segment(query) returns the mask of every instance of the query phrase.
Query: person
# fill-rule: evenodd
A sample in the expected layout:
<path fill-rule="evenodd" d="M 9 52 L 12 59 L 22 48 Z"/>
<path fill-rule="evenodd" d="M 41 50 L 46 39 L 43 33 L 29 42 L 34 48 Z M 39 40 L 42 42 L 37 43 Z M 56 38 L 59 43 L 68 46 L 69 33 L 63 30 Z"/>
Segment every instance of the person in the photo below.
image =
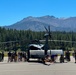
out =
<path fill-rule="evenodd" d="M 14 54 L 15 56 L 14 61 L 17 62 L 17 54 L 16 50 Z"/>
<path fill-rule="evenodd" d="M 64 63 L 64 55 L 61 54 L 60 59 L 60 63 Z"/>
<path fill-rule="evenodd" d="M 74 52 L 74 55 L 73 55 L 75 59 L 75 64 L 76 62 L 76 49 Z"/>
<path fill-rule="evenodd" d="M 51 59 L 53 63 L 55 61 L 54 56 L 55 58 L 55 55 L 51 55 Z"/>
<path fill-rule="evenodd" d="M 8 62 L 11 62 L 11 52 L 9 50 L 8 55 Z"/>
<path fill-rule="evenodd" d="M 11 62 L 13 62 L 15 58 L 15 55 L 13 51 L 11 54 Z"/>
<path fill-rule="evenodd" d="M 20 62 L 20 52 L 18 52 L 18 62 Z"/>
<path fill-rule="evenodd" d="M 0 52 L 0 63 L 2 60 L 2 54 Z"/>
<path fill-rule="evenodd" d="M 22 61 L 22 52 L 20 52 L 20 61 Z"/>
<path fill-rule="evenodd" d="M 2 62 L 4 59 L 4 52 L 2 52 Z"/>
<path fill-rule="evenodd" d="M 57 53 L 54 57 L 54 63 L 56 63 L 56 60 L 58 56 Z"/>
<path fill-rule="evenodd" d="M 68 62 L 70 61 L 70 53 L 68 49 L 66 53 L 65 52 L 65 57 Z"/>
<path fill-rule="evenodd" d="M 48 65 L 49 67 L 50 63 L 51 63 L 51 57 L 48 55 L 46 55 L 44 61 L 45 65 Z M 46 63 L 49 62 L 50 62 L 49 64 Z"/>
<path fill-rule="evenodd" d="M 26 53 L 24 51 L 22 54 L 23 61 L 26 61 Z"/>

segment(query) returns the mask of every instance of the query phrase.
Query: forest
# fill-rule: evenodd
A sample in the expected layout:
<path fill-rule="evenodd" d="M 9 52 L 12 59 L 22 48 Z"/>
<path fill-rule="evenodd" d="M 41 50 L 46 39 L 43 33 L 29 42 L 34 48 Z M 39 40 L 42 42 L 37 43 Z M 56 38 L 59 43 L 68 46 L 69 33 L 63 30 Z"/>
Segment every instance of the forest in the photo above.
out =
<path fill-rule="evenodd" d="M 18 51 L 16 50 L 26 51 L 28 49 L 28 45 L 32 42 L 31 41 L 36 39 L 39 40 L 45 40 L 45 39 L 44 34 L 47 32 L 43 31 L 37 32 L 36 31 L 26 30 L 27 31 L 23 30 L 9 29 L 7 29 L 0 27 L 0 50 L 3 51 L 7 51 L 11 50 Z M 56 31 L 51 31 L 51 38 L 48 39 L 51 40 L 62 40 L 71 41 L 75 41 L 73 42 L 65 42 L 59 41 L 61 42 L 53 41 L 49 41 L 49 45 L 50 49 L 56 49 L 71 50 L 75 50 L 76 48 L 76 41 L 75 43 L 76 39 L 76 32 L 68 32 L 62 31 L 64 32 Z M 45 41 L 44 42 L 40 42 L 40 43 L 45 44 Z"/>

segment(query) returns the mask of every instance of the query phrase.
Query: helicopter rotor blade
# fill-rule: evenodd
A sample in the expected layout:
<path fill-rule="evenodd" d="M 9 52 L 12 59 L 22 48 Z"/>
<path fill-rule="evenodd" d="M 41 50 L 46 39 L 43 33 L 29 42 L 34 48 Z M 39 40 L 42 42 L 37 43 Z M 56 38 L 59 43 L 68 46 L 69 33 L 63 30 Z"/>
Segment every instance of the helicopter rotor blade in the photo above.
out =
<path fill-rule="evenodd" d="M 47 33 L 49 33 L 48 29 L 44 26 L 44 28 L 45 28 Z"/>
<path fill-rule="evenodd" d="M 49 32 L 50 34 L 50 24 L 48 27 Z"/>
<path fill-rule="evenodd" d="M 49 32 L 48 32 L 50 39 L 51 37 L 50 26 L 49 24 L 48 29 Z"/>
<path fill-rule="evenodd" d="M 60 42 L 72 43 L 76 43 L 76 41 L 72 41 L 60 40 L 47 40 L 49 41 Z M 41 40 L 39 41 L 44 42 L 46 40 Z"/>
<path fill-rule="evenodd" d="M 20 42 L 18 41 L 8 41 L 6 42 L 0 42 L 0 44 L 4 44 L 9 43 Z"/>

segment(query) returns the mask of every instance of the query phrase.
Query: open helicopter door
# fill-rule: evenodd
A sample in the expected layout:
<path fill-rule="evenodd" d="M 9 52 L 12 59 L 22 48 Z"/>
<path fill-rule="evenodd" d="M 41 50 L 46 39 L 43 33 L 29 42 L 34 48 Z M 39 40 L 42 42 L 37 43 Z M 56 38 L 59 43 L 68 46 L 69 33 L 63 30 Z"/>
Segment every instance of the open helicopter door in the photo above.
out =
<path fill-rule="evenodd" d="M 45 55 L 44 50 L 30 50 L 30 58 L 36 58 L 40 59 L 44 58 Z"/>

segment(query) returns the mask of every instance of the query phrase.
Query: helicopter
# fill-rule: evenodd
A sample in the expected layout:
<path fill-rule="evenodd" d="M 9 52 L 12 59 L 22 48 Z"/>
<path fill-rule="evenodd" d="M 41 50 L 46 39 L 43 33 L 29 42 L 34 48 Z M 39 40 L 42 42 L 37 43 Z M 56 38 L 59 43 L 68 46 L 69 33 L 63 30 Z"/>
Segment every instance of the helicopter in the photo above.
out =
<path fill-rule="evenodd" d="M 32 41 L 37 43 L 29 44 L 27 52 L 27 61 L 31 60 L 30 59 L 30 58 L 34 58 L 35 60 L 35 58 L 39 60 L 43 60 L 47 54 L 48 55 L 51 56 L 52 55 L 56 55 L 61 54 L 59 55 L 64 55 L 64 51 L 62 49 L 56 50 L 58 49 L 52 50 L 51 48 L 51 51 L 48 43 L 50 41 L 55 41 L 55 40 L 49 40 L 49 36 L 51 39 L 50 26 L 47 27 L 49 28 L 44 27 L 46 30 L 46 32 L 44 36 L 45 38 L 45 40 L 36 40 Z M 45 41 L 45 44 L 41 44 L 40 42 L 42 42 Z M 56 41 L 60 41 L 61 40 L 57 40 Z"/>

